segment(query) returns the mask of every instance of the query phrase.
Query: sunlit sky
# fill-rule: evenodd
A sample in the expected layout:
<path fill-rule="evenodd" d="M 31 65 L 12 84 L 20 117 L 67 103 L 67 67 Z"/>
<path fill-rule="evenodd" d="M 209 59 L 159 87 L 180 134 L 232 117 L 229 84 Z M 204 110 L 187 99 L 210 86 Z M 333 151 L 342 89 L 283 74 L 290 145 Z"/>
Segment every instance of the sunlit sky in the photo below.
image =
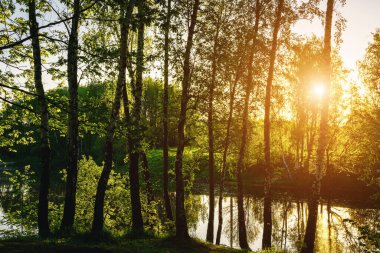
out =
<path fill-rule="evenodd" d="M 350 69 L 355 68 L 357 61 L 363 58 L 367 45 L 372 39 L 372 34 L 376 28 L 380 28 L 380 0 L 346 0 L 346 5 L 342 7 L 340 3 L 336 5 L 336 10 L 341 13 L 346 20 L 346 28 L 342 35 L 343 43 L 342 41 L 340 52 L 346 67 Z M 294 32 L 305 35 L 310 35 L 313 33 L 319 36 L 323 36 L 323 27 L 320 20 L 315 19 L 312 22 L 304 20 L 298 22 L 294 27 Z M 324 0 L 321 6 L 325 8 L 326 4 Z"/>

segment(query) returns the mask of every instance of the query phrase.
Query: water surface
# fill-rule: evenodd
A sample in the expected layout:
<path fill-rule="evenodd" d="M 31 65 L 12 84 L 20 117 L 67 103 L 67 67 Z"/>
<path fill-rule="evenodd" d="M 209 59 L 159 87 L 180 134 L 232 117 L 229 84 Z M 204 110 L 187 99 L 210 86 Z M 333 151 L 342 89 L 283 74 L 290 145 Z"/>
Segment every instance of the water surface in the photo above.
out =
<path fill-rule="evenodd" d="M 322 200 L 319 206 L 316 243 L 316 252 L 329 252 L 333 253 L 342 252 L 361 252 L 358 227 L 349 221 L 354 221 L 359 224 L 378 225 L 380 214 L 380 210 L 368 208 L 358 208 L 345 206 L 334 203 L 334 201 Z M 273 214 L 273 246 L 284 249 L 287 252 L 298 252 L 299 247 L 306 229 L 307 217 L 307 202 L 300 200 L 295 200 L 288 197 L 281 197 L 280 199 L 274 200 L 272 204 Z M 263 230 L 263 199 L 255 197 L 245 197 L 244 202 L 248 241 L 251 249 L 256 250 L 260 250 Z M 239 248 L 238 239 L 237 214 L 237 208 L 236 197 L 231 196 L 223 198 L 223 225 L 221 239 L 221 244 L 235 248 Z M 190 232 L 191 236 L 204 240 L 206 239 L 207 226 L 208 220 L 208 205 L 209 199 L 207 195 L 196 195 L 191 197 L 189 201 L 199 202 L 193 205 L 197 206 L 198 210 L 188 210 L 189 216 L 193 217 L 192 212 L 198 212 L 196 220 L 190 220 Z M 215 212 L 215 216 L 214 227 L 216 236 L 218 220 L 218 208 L 216 205 Z"/>

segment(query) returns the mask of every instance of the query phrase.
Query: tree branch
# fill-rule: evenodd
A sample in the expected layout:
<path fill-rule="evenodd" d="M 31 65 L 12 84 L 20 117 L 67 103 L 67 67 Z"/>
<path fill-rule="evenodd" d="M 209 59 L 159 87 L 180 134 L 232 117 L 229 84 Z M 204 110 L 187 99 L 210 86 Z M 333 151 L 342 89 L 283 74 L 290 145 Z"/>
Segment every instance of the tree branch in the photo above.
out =
<path fill-rule="evenodd" d="M 17 41 L 4 45 L 0 47 L 0 51 L 7 49 L 12 48 L 23 43 L 28 40 L 32 38 L 32 36 L 30 35 L 26 37 Z M 43 26 L 38 27 L 38 30 L 44 29 L 50 27 L 67 21 L 72 19 L 74 17 L 72 16 L 61 20 L 49 23 Z M 99 0 L 95 0 L 94 3 L 93 3 L 87 7 L 81 10 L 80 13 L 81 13 L 93 7 Z"/>
<path fill-rule="evenodd" d="M 2 97 L 0 97 L 0 101 L 1 100 L 7 103 L 20 108 L 23 109 L 27 110 L 35 114 L 37 114 L 37 112 L 30 108 L 26 106 L 24 106 L 14 102 Z"/>

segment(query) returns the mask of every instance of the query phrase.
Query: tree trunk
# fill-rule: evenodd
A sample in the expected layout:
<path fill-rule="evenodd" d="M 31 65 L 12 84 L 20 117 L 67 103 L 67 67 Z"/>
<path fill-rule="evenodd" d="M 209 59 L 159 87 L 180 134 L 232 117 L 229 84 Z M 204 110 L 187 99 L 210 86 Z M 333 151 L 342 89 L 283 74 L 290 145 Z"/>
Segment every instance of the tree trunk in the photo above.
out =
<path fill-rule="evenodd" d="M 148 161 L 146 153 L 142 151 L 140 154 L 140 157 L 142 165 L 143 175 L 146 186 L 146 190 L 148 202 L 148 206 L 149 205 L 154 201 L 154 196 L 153 187 L 151 179 L 151 174 L 150 174 Z"/>
<path fill-rule="evenodd" d="M 312 156 L 314 144 L 315 134 L 316 125 L 316 121 L 317 113 L 314 111 L 312 111 L 311 114 L 311 119 L 310 126 L 307 133 L 307 154 L 306 158 L 304 162 L 304 173 L 308 173 L 309 172 L 310 162 Z"/>
<path fill-rule="evenodd" d="M 230 139 L 230 135 L 232 120 L 234 105 L 235 96 L 236 88 L 238 82 L 240 78 L 241 64 L 243 62 L 240 62 L 236 70 L 235 80 L 234 81 L 231 88 L 230 93 L 229 109 L 229 113 L 226 130 L 226 137 L 225 137 L 223 154 L 222 163 L 222 168 L 220 182 L 219 196 L 218 205 L 218 226 L 216 240 L 216 244 L 219 245 L 221 236 L 223 221 L 223 203 L 224 185 L 225 175 L 227 168 L 227 158 Z"/>
<path fill-rule="evenodd" d="M 209 146 L 208 149 L 209 155 L 208 159 L 209 181 L 209 211 L 207 232 L 206 239 L 209 242 L 213 243 L 214 233 L 214 222 L 215 200 L 215 196 L 214 192 L 215 184 L 215 176 L 214 146 L 213 120 L 213 111 L 214 91 L 215 87 L 217 67 L 217 61 L 219 29 L 219 20 L 216 28 L 216 32 L 214 40 L 212 60 L 212 71 L 211 82 L 209 86 L 208 107 L 208 142 Z"/>
<path fill-rule="evenodd" d="M 95 201 L 93 222 L 92 225 L 92 233 L 98 233 L 102 231 L 104 223 L 104 205 L 106 189 L 111 170 L 112 170 L 113 150 L 114 136 L 117 119 L 119 115 L 122 93 L 126 80 L 127 48 L 129 22 L 134 3 L 130 1 L 127 8 L 127 15 L 124 14 L 124 6 L 121 4 L 120 23 L 120 31 L 119 66 L 119 71 L 116 89 L 115 96 L 107 129 L 105 148 L 105 160 L 101 176 L 98 183 Z"/>
<path fill-rule="evenodd" d="M 313 197 L 309 200 L 308 205 L 308 217 L 306 226 L 306 230 L 304 238 L 304 241 L 300 252 L 303 253 L 313 253 L 314 251 L 314 245 L 316 233 L 317 218 L 318 212 L 318 200 Z"/>
<path fill-rule="evenodd" d="M 327 208 L 326 206 L 327 212 L 327 216 L 328 232 L 328 238 L 329 252 L 332 252 L 332 218 L 331 205 L 331 201 L 329 198 L 327 201 Z"/>
<path fill-rule="evenodd" d="M 184 239 L 189 238 L 188 229 L 185 211 L 184 202 L 184 186 L 182 168 L 183 164 L 183 154 L 185 143 L 185 136 L 184 129 L 186 122 L 187 105 L 189 99 L 190 77 L 190 56 L 191 50 L 193 43 L 193 38 L 196 22 L 199 5 L 200 0 L 194 0 L 193 11 L 191 16 L 191 20 L 186 44 L 186 49 L 184 57 L 182 86 L 181 103 L 179 119 L 178 124 L 178 145 L 177 149 L 175 165 L 176 183 L 176 237 L 180 239 Z"/>
<path fill-rule="evenodd" d="M 297 241 L 300 242 L 301 242 L 301 224 L 300 226 L 301 220 L 301 214 L 300 203 L 301 202 L 297 201 Z"/>
<path fill-rule="evenodd" d="M 238 220 L 239 244 L 242 249 L 249 249 L 247 240 L 247 236 L 243 203 L 243 184 L 241 176 L 243 169 L 245 161 L 245 155 L 247 142 L 248 114 L 248 109 L 250 97 L 253 85 L 253 62 L 255 51 L 256 42 L 258 31 L 260 15 L 260 1 L 256 0 L 255 23 L 252 35 L 252 45 L 250 48 L 248 64 L 248 72 L 246 90 L 245 88 L 244 106 L 242 120 L 242 127 L 241 144 L 238 157 L 237 168 L 237 193 L 238 215 Z"/>
<path fill-rule="evenodd" d="M 230 246 L 232 249 L 233 245 L 233 223 L 234 225 L 233 220 L 233 199 L 231 195 L 230 200 Z"/>
<path fill-rule="evenodd" d="M 33 58 L 35 87 L 38 97 L 39 107 L 39 111 L 41 118 L 40 126 L 41 130 L 41 142 L 40 146 L 41 158 L 41 170 L 38 209 L 38 228 L 39 236 L 46 237 L 50 234 L 48 215 L 48 197 L 50 182 L 51 160 L 51 151 L 49 139 L 49 119 L 48 107 L 42 80 L 42 71 L 41 54 L 38 30 L 38 25 L 36 17 L 36 5 L 35 0 L 29 0 L 29 19 L 30 33 L 32 37 Z"/>
<path fill-rule="evenodd" d="M 140 154 L 140 159 L 142 167 L 143 176 L 145 183 L 147 198 L 147 202 L 148 206 L 147 211 L 148 218 L 147 225 L 151 231 L 154 227 L 154 223 L 152 223 L 152 218 L 154 217 L 155 213 L 152 204 L 154 200 L 154 196 L 153 187 L 151 180 L 151 174 L 150 174 L 148 161 L 146 153 L 142 150 Z"/>
<path fill-rule="evenodd" d="M 78 124 L 79 126 L 78 117 L 78 82 L 77 78 L 78 62 L 78 33 L 80 14 L 80 0 L 74 0 L 73 8 L 74 10 L 72 21 L 71 30 L 68 45 L 68 51 L 67 68 L 69 96 L 69 112 L 68 135 L 68 164 L 66 182 L 65 202 L 64 205 L 63 217 L 61 225 L 61 232 L 70 232 L 73 228 L 75 215 L 76 197 L 78 166 Z"/>
<path fill-rule="evenodd" d="M 164 86 L 163 109 L 163 194 L 165 206 L 166 216 L 168 220 L 173 220 L 173 215 L 171 207 L 168 187 L 169 183 L 168 175 L 169 167 L 169 158 L 168 135 L 168 117 L 169 95 L 169 33 L 170 29 L 171 9 L 171 0 L 167 0 L 167 12 L 165 28 L 165 35 L 164 50 L 165 54 L 164 65 Z"/>
<path fill-rule="evenodd" d="M 265 108 L 264 131 L 264 143 L 265 165 L 265 173 L 264 206 L 264 223 L 262 243 L 262 248 L 266 249 L 271 247 L 272 223 L 271 197 L 271 176 L 272 172 L 270 156 L 270 120 L 271 98 L 271 93 L 274 71 L 274 66 L 276 57 L 277 45 L 277 38 L 281 23 L 281 19 L 284 2 L 284 0 L 279 0 L 277 9 L 276 14 L 276 20 L 274 26 L 273 36 L 272 41 L 272 46 L 270 56 L 270 63 L 268 76 L 266 89 Z"/>
<path fill-rule="evenodd" d="M 304 241 L 301 251 L 303 253 L 312 253 L 314 249 L 316 233 L 316 227 L 321 186 L 321 182 L 325 155 L 328 139 L 328 125 L 329 103 L 329 93 L 331 82 L 331 36 L 334 0 L 328 0 L 327 4 L 325 28 L 324 41 L 324 47 L 322 55 L 324 84 L 326 87 L 326 95 L 323 97 L 321 106 L 321 115 L 318 145 L 316 156 L 316 169 L 311 198 L 308 205 L 309 212 Z"/>
<path fill-rule="evenodd" d="M 140 124 L 141 110 L 142 88 L 143 85 L 144 45 L 145 14 L 144 9 L 144 1 L 137 1 L 138 11 L 138 36 L 136 64 L 136 82 L 134 87 L 132 87 L 132 92 L 134 97 L 134 101 L 131 120 L 134 132 L 129 134 L 130 138 L 129 161 L 130 192 L 132 208 L 132 231 L 138 234 L 143 232 L 143 221 L 142 217 L 140 193 L 139 178 L 139 168 L 140 144 L 142 137 L 142 132 Z"/>

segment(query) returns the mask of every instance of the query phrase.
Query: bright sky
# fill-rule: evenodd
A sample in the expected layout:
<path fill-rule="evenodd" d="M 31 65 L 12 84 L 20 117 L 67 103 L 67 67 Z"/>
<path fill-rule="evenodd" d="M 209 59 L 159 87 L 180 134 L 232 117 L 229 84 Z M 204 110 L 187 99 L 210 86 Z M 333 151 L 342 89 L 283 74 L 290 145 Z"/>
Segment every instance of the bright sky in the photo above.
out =
<path fill-rule="evenodd" d="M 376 28 L 380 28 L 380 0 L 346 0 L 346 4 L 343 8 L 339 3 L 335 9 L 340 12 L 345 19 L 347 20 L 345 29 L 342 36 L 343 42 L 341 46 L 340 53 L 343 58 L 345 66 L 351 69 L 355 68 L 357 61 L 363 58 L 368 42 L 372 41 L 372 34 Z M 294 32 L 305 35 L 310 35 L 314 33 L 318 36 L 323 36 L 323 27 L 320 20 L 315 19 L 313 22 L 303 20 L 298 22 L 294 27 Z M 322 7 L 325 8 L 326 4 L 324 0 L 323 2 Z"/>

